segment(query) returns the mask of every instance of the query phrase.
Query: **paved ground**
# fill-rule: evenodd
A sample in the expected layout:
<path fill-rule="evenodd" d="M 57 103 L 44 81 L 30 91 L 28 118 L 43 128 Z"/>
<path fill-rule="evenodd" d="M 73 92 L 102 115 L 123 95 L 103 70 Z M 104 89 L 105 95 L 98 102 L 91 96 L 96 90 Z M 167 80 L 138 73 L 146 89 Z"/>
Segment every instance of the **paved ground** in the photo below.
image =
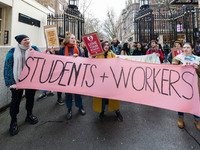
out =
<path fill-rule="evenodd" d="M 83 96 L 85 108 L 87 112 L 86 116 L 82 116 L 78 114 L 78 110 L 73 106 L 73 117 L 71 121 L 66 120 L 66 115 L 67 111 L 66 106 L 60 106 L 56 104 L 56 95 L 42 100 L 39 102 L 35 101 L 34 114 L 40 119 L 37 125 L 30 125 L 25 123 L 26 112 L 24 108 L 24 102 L 22 100 L 20 112 L 18 116 L 18 122 L 20 130 L 17 136 L 10 137 L 8 130 L 10 121 L 9 110 L 0 113 L 0 149 L 3 150 L 58 150 L 62 149 L 71 150 L 191 150 L 189 149 L 200 150 L 200 132 L 195 127 L 193 121 L 193 117 L 190 113 L 185 115 L 185 119 L 186 129 L 179 129 L 176 124 L 177 120 L 177 113 L 172 111 L 131 103 L 121 102 L 121 111 L 125 120 L 122 122 L 117 121 L 113 112 L 107 112 L 104 121 L 97 120 L 98 114 L 92 110 L 92 98 L 87 96 Z M 40 95 L 38 91 L 36 96 Z"/>

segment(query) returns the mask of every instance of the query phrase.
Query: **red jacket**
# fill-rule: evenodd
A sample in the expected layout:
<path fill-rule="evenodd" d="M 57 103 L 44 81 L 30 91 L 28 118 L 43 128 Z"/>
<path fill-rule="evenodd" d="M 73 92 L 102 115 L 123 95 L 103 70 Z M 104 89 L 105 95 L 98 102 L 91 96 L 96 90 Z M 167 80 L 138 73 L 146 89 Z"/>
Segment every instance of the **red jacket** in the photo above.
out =
<path fill-rule="evenodd" d="M 164 56 L 161 50 L 157 49 L 156 50 L 151 48 L 147 50 L 149 51 L 146 52 L 146 55 L 154 53 L 156 53 L 160 54 L 160 58 L 161 64 L 163 62 L 164 58 Z"/>

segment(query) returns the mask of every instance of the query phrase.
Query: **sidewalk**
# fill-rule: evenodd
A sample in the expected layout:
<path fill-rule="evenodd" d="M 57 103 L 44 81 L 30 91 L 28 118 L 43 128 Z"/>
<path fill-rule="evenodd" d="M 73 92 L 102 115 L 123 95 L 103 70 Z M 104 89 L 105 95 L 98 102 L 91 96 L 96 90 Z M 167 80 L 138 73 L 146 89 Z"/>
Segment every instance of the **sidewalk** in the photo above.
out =
<path fill-rule="evenodd" d="M 185 121 L 186 129 L 179 129 L 177 126 L 177 113 L 172 111 L 136 104 L 124 102 L 121 102 L 121 112 L 124 118 L 123 122 L 116 121 L 115 113 L 106 111 L 105 115 L 105 119 L 101 121 L 97 119 L 98 114 L 92 110 L 92 97 L 83 96 L 83 103 L 87 113 L 85 116 L 79 115 L 77 108 L 73 107 L 73 115 L 72 120 L 66 120 L 66 116 L 67 110 L 65 105 L 61 106 L 56 104 L 56 95 L 44 99 L 39 102 L 35 101 L 34 114 L 40 119 L 37 125 L 30 125 L 24 122 L 26 116 L 26 112 L 24 108 L 25 101 L 22 101 L 19 115 L 18 116 L 19 133 L 15 136 L 10 136 L 8 131 L 10 122 L 9 109 L 0 113 L 0 150 L 61 150 L 65 149 L 70 150 L 191 150 L 189 149 L 196 150 L 200 149 L 200 133 L 193 124 L 193 115 L 189 114 L 185 114 Z M 36 97 L 41 93 L 38 91 Z"/>

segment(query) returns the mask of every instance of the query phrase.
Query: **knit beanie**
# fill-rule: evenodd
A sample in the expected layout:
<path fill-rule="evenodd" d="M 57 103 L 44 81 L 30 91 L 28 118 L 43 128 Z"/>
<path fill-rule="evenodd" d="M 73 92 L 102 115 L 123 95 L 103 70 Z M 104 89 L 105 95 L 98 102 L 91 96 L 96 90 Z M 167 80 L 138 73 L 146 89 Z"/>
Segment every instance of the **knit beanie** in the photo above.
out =
<path fill-rule="evenodd" d="M 16 41 L 20 44 L 23 39 L 26 38 L 30 38 L 26 35 L 20 34 L 22 35 L 18 35 L 15 37 Z"/>

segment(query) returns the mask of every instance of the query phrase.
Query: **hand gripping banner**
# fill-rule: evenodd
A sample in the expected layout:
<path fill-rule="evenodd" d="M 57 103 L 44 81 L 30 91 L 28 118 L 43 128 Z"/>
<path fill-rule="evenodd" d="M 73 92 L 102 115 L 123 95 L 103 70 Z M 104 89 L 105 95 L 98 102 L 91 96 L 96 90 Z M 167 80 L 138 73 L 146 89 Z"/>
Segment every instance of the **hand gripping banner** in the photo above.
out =
<path fill-rule="evenodd" d="M 88 58 L 61 56 L 47 54 L 31 51 L 26 61 L 26 63 L 17 86 L 22 89 L 37 89 L 73 93 L 112 99 L 148 105 L 166 109 L 194 114 L 200 117 L 200 106 L 196 71 L 192 66 L 164 65 L 139 62 L 129 60 L 125 60 L 120 58 L 102 59 Z"/>

